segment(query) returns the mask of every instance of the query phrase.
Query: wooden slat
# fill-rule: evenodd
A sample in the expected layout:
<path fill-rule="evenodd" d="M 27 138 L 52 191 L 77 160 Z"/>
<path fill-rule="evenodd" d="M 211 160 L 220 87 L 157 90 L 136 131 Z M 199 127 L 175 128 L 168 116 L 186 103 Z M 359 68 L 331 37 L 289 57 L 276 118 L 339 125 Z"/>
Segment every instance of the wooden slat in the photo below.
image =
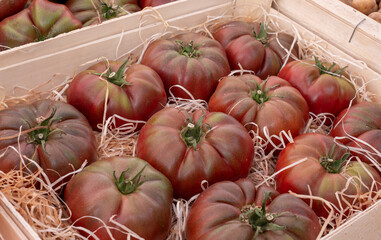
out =
<path fill-rule="evenodd" d="M 347 53 L 357 59 L 364 61 L 371 68 L 375 71 L 381 74 L 381 24 L 377 22 L 349 6 L 337 0 L 275 0 L 273 6 L 286 16 L 305 27 L 311 30 L 312 32 L 326 40 L 336 47 Z M 353 35 L 351 41 L 349 41 L 357 25 L 357 29 Z"/>

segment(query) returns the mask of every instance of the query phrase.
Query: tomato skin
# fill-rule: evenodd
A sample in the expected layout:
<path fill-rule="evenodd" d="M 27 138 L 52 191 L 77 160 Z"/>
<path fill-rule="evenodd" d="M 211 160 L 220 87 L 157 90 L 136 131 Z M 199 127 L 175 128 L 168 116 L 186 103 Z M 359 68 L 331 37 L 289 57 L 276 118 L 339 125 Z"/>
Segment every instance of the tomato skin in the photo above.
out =
<path fill-rule="evenodd" d="M 348 107 L 351 100 L 355 103 L 356 91 L 353 85 L 343 77 L 334 76 L 329 74 L 320 74 L 318 67 L 314 63 L 313 61 L 305 60 L 300 61 L 296 61 L 289 63 L 279 72 L 278 76 L 290 82 L 292 86 L 298 89 L 307 101 L 311 112 L 316 114 L 323 113 L 330 113 L 336 116 L 344 109 Z M 334 67 L 331 71 L 336 71 L 340 67 Z"/>
<path fill-rule="evenodd" d="M 107 19 L 102 13 L 102 7 L 99 1 L 87 0 L 68 0 L 66 5 L 74 15 L 78 19 L 82 22 L 83 26 L 87 26 L 101 23 Z M 126 14 L 140 11 L 141 9 L 138 4 L 138 0 L 120 0 L 119 2 L 120 8 L 116 12 L 116 17 L 126 15 Z M 110 0 L 104 0 L 100 1 L 110 6 L 113 6 L 115 10 L 118 1 Z"/>
<path fill-rule="evenodd" d="M 346 187 L 347 179 L 346 177 L 357 176 L 361 178 L 363 185 L 359 186 L 353 182 L 349 184 L 348 188 L 344 193 L 356 196 L 358 187 L 362 194 L 368 192 L 367 187 L 371 187 L 373 182 L 372 177 L 378 184 L 381 180 L 380 175 L 372 167 L 365 163 L 360 164 L 358 161 L 350 161 L 348 164 L 344 163 L 342 168 L 339 173 L 329 173 L 320 163 L 322 157 L 328 157 L 335 143 L 333 137 L 317 133 L 308 133 L 299 136 L 294 139 L 294 143 L 289 143 L 283 151 L 279 155 L 276 167 L 276 172 L 306 158 L 306 161 L 302 162 L 279 173 L 276 177 L 277 190 L 281 193 L 285 193 L 289 191 L 305 195 L 310 195 L 310 190 L 312 195 L 320 197 L 332 203 L 337 207 L 340 208 L 338 201 L 335 195 L 336 191 L 341 191 Z M 327 217 L 329 212 L 326 211 L 321 201 L 314 201 L 312 207 L 318 216 L 322 216 Z M 343 156 L 347 149 L 336 146 L 332 155 L 332 159 L 337 159 Z M 367 171 L 372 175 L 370 177 Z"/>
<path fill-rule="evenodd" d="M 117 114 L 127 119 L 147 121 L 151 115 L 164 107 L 166 103 L 167 98 L 162 81 L 157 73 L 149 67 L 139 64 L 134 64 L 128 67 L 124 75 L 124 80 L 132 85 L 125 85 L 121 87 L 105 80 L 94 74 L 106 72 L 108 65 L 104 62 L 100 62 L 75 76 L 67 91 L 67 101 L 74 106 L 86 116 L 94 130 L 99 130 L 96 124 L 103 123 L 104 106 L 107 98 L 107 106 L 106 119 L 112 115 Z M 117 71 L 123 63 L 114 61 L 108 61 L 110 68 L 113 72 Z M 126 122 L 120 119 L 116 119 L 116 128 Z M 142 124 L 139 124 L 137 130 L 141 128 Z"/>
<path fill-rule="evenodd" d="M 309 112 L 307 103 L 298 90 L 293 87 L 286 81 L 276 76 L 272 76 L 265 82 L 255 75 L 245 74 L 240 76 L 231 76 L 223 78 L 219 83 L 216 90 L 210 99 L 209 104 L 209 111 L 223 112 L 234 117 L 249 130 L 253 130 L 256 132 L 257 127 L 249 123 L 253 122 L 257 124 L 259 129 L 259 134 L 262 138 L 266 139 L 263 129 L 266 125 L 270 135 L 278 135 L 282 130 L 291 132 L 292 136 L 295 137 L 303 132 L 305 126 L 308 120 Z M 261 104 L 256 101 L 252 96 L 259 90 L 263 92 L 268 88 L 266 96 L 270 99 Z M 262 89 L 257 88 L 260 84 L 264 84 Z"/>
<path fill-rule="evenodd" d="M 53 123 L 51 127 L 55 132 L 49 135 L 45 144 L 45 151 L 42 145 L 31 142 L 30 137 L 26 134 L 20 135 L 20 152 L 24 155 L 40 165 L 48 176 L 52 183 L 60 177 L 80 168 L 86 159 L 90 163 L 97 160 L 97 148 L 94 134 L 85 117 L 72 106 L 63 102 L 55 102 L 48 100 L 43 100 L 28 104 L 18 105 L 5 109 L 0 112 L 0 138 L 19 134 L 20 128 L 24 131 L 38 126 L 38 118 L 42 117 L 47 118 L 55 107 L 56 111 L 54 118 L 59 120 Z M 9 148 L 11 146 L 18 149 L 18 137 L 0 141 L 0 169 L 5 172 L 15 169 L 19 169 L 20 165 L 20 157 L 16 152 Z M 33 171 L 37 170 L 34 164 L 29 164 L 28 168 Z M 23 160 L 28 164 L 29 160 Z"/>
<path fill-rule="evenodd" d="M 230 69 L 224 49 L 217 41 L 197 33 L 184 33 L 175 36 L 169 39 L 160 39 L 153 42 L 149 45 L 143 56 L 141 63 L 151 67 L 159 74 L 163 81 L 168 95 L 169 88 L 174 85 L 180 85 L 187 89 L 192 94 L 195 99 L 203 99 L 207 101 L 210 97 L 218 84 L 218 80 L 230 73 Z M 198 45 L 197 50 L 201 52 L 198 57 L 188 57 L 180 54 L 181 48 L 180 44 L 175 41 L 180 41 L 187 45 L 193 40 L 194 46 Z M 189 95 L 179 88 L 174 88 L 170 91 L 177 97 L 190 99 Z"/>
<path fill-rule="evenodd" d="M 118 190 L 114 181 L 113 171 L 118 179 L 123 170 L 129 169 L 126 174 L 130 179 L 136 175 L 147 163 L 142 159 L 130 157 L 114 157 L 103 160 L 100 160 L 90 165 L 74 176 L 69 182 L 65 190 L 64 199 L 72 214 L 71 218 L 77 226 L 86 228 L 93 232 L 102 226 L 101 222 L 92 218 L 87 217 L 81 218 L 84 216 L 92 216 L 100 219 L 109 226 L 119 229 L 121 228 L 109 222 L 110 217 L 115 215 L 114 220 L 120 224 L 125 226 L 145 239 L 150 240 L 159 240 L 166 239 L 170 229 L 171 223 L 171 209 L 173 197 L 173 191 L 170 182 L 165 176 L 149 165 L 145 167 L 141 175 L 144 182 L 132 193 L 124 195 Z M 103 240 L 111 239 L 103 227 L 96 232 L 97 237 Z M 111 229 L 111 232 L 115 240 L 126 239 L 126 235 L 117 230 Z"/>
<path fill-rule="evenodd" d="M 17 13 L 23 9 L 24 9 L 25 6 L 28 0 L 1 0 L 0 3 L 0 21 L 7 17 L 11 16 Z"/>
<path fill-rule="evenodd" d="M 11 48 L 32 42 L 39 41 L 37 32 L 35 26 L 39 31 L 44 39 L 54 37 L 62 33 L 68 32 L 82 27 L 81 22 L 75 18 L 68 8 L 65 5 L 53 3 L 47 0 L 34 0 L 29 7 L 12 16 L 9 17 L 0 22 L 0 45 L 11 47 Z M 4 50 L 6 48 L 0 48 L 0 50 Z"/>
<path fill-rule="evenodd" d="M 283 64 L 286 57 L 287 53 L 283 48 L 290 49 L 294 40 L 292 36 L 282 33 L 277 36 L 274 34 L 268 33 L 268 39 L 267 44 L 264 44 L 255 37 L 252 33 L 260 34 L 260 23 L 251 23 L 240 21 L 232 21 L 221 25 L 213 30 L 213 37 L 222 44 L 227 54 L 229 61 L 232 70 L 238 70 L 242 68 L 246 70 L 250 70 L 254 71 L 256 75 L 262 79 L 266 79 L 268 76 L 277 75 Z M 292 48 L 291 53 L 298 58 L 298 50 L 296 45 Z M 288 61 L 292 61 L 291 56 Z M 281 44 L 279 46 L 278 40 Z"/>
<path fill-rule="evenodd" d="M 381 105 L 373 102 L 362 102 L 354 105 L 349 108 L 343 110 L 337 117 L 333 125 L 334 126 L 330 133 L 331 136 L 336 137 L 344 137 L 349 135 L 367 143 L 381 153 Z M 357 140 L 353 141 L 348 138 L 344 138 L 342 139 L 337 139 L 342 143 L 352 147 L 362 148 L 371 152 L 374 153 L 374 150 Z M 352 152 L 352 154 L 357 156 L 364 162 L 370 164 L 371 162 L 368 157 L 359 153 Z M 374 155 L 375 160 L 379 163 L 381 163 L 381 156 Z"/>
<path fill-rule="evenodd" d="M 248 175 L 253 158 L 254 150 L 253 143 L 251 138 L 244 127 L 232 117 L 222 113 L 213 112 L 211 113 L 205 112 L 205 117 L 202 122 L 205 127 L 210 126 L 210 131 L 204 130 L 201 138 L 197 145 L 196 151 L 193 147 L 187 147 L 187 145 L 181 136 L 181 132 L 188 124 L 188 116 L 184 110 L 172 108 L 165 108 L 152 116 L 141 130 L 137 143 L 136 150 L 137 156 L 144 159 L 157 169 L 167 176 L 173 185 L 175 197 L 188 199 L 193 196 L 202 191 L 201 184 L 202 180 L 207 180 L 209 184 L 223 180 L 234 180 Z M 203 112 L 199 110 L 189 116 L 196 122 L 202 116 Z"/>
<path fill-rule="evenodd" d="M 271 200 L 267 200 L 267 205 L 266 209 L 268 213 L 272 213 L 289 212 L 275 219 L 273 223 L 287 227 L 287 230 L 271 231 L 267 231 L 259 234 L 255 239 L 266 240 L 264 239 L 291 240 L 312 240 L 317 238 L 321 228 L 317 216 L 307 204 L 301 200 L 289 194 L 280 194 L 273 189 L 264 186 L 256 190 L 255 185 L 250 179 L 241 179 L 235 182 L 225 181 L 214 184 L 201 193 L 191 208 L 187 219 L 185 232 L 188 240 L 226 240 L 235 239 L 250 240 L 254 239 L 255 232 L 250 224 L 241 222 L 240 220 L 241 210 L 244 206 L 251 205 L 261 207 L 265 191 L 271 192 Z"/>
<path fill-rule="evenodd" d="M 139 5 L 140 5 L 142 9 L 146 7 L 153 7 L 165 4 L 176 1 L 177 0 L 139 0 Z"/>

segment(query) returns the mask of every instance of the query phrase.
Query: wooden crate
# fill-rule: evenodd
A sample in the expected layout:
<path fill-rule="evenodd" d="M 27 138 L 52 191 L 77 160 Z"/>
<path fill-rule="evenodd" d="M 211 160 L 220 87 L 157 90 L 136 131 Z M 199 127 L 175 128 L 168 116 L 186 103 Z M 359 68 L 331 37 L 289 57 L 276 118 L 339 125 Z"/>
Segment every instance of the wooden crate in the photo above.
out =
<path fill-rule="evenodd" d="M 45 87 L 55 86 L 62 81 L 87 67 L 89 61 L 104 57 L 115 59 L 122 56 L 126 52 L 132 51 L 138 54 L 143 47 L 144 40 L 158 33 L 162 33 L 169 30 L 166 24 L 159 23 L 144 26 L 140 28 L 120 32 L 89 42 L 84 43 L 20 63 L 6 66 L 0 69 L 0 86 L 4 87 L 4 94 L 8 96 L 14 96 L 20 93 L 13 89 L 18 86 L 27 90 L 32 89 L 44 83 L 48 80 L 52 80 Z M 377 101 L 381 102 L 381 76 L 334 45 L 322 39 L 318 36 L 298 23 L 285 16 L 281 13 L 270 7 L 272 2 L 268 0 L 238 0 L 234 1 L 224 0 L 192 0 L 192 8 L 188 8 L 188 13 L 168 19 L 166 23 L 172 26 L 171 31 L 177 27 L 191 27 L 205 22 L 209 16 L 218 16 L 229 12 L 231 16 L 244 15 L 249 15 L 254 11 L 262 11 L 261 6 L 268 11 L 270 17 L 279 19 L 279 26 L 283 29 L 296 29 L 302 38 L 312 40 L 321 46 L 323 50 L 329 52 L 338 58 L 338 64 L 349 63 L 348 71 L 361 75 L 367 79 L 368 85 L 368 90 L 378 96 Z M 381 200 L 371 207 L 344 224 L 334 231 L 322 238 L 326 240 L 357 239 L 378 240 L 381 232 L 377 225 L 381 211 Z M 17 237 L 11 239 L 39 239 L 36 235 L 20 230 L 22 229 L 31 229 L 10 204 L 1 204 L 2 208 L 6 210 L 8 226 L 14 226 L 8 231 L 14 231 Z M 183 4 L 189 4 L 189 2 L 178 2 L 179 6 Z M 0 198 L 0 203 L 8 200 Z"/>
<path fill-rule="evenodd" d="M 312 31 L 312 32 L 326 40 L 336 47 L 347 53 L 355 58 L 363 61 L 376 72 L 381 73 L 381 24 L 372 19 L 360 12 L 338 0 L 274 0 L 273 7 L 277 9 L 286 16 Z"/>

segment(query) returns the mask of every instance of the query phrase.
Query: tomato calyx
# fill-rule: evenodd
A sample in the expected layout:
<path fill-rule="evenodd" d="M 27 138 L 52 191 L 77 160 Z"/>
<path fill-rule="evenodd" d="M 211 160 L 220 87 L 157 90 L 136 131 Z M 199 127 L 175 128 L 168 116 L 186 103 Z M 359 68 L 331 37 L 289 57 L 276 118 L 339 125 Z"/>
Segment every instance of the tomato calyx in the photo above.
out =
<path fill-rule="evenodd" d="M 196 123 L 194 123 L 194 120 L 190 117 L 188 113 L 187 112 L 188 118 L 188 122 L 186 126 L 180 131 L 181 136 L 188 148 L 193 146 L 194 150 L 197 150 L 197 144 L 199 143 L 204 132 L 204 126 L 206 126 L 206 128 L 210 129 L 210 127 L 208 124 L 204 124 L 202 123 L 205 117 L 205 113 L 200 117 Z"/>
<path fill-rule="evenodd" d="M 123 171 L 119 177 L 119 180 L 116 176 L 115 171 L 113 173 L 115 183 L 120 193 L 121 193 L 124 195 L 126 195 L 135 192 L 138 187 L 142 185 L 145 181 L 141 179 L 142 175 L 142 173 L 146 167 L 148 165 L 147 164 L 131 179 L 126 179 L 126 177 L 125 176 L 129 169 Z"/>
<path fill-rule="evenodd" d="M 120 2 L 119 1 L 117 7 L 114 8 L 111 3 L 109 6 L 108 4 L 100 0 L 98 0 L 99 3 L 101 7 L 101 13 L 102 17 L 106 19 L 110 19 L 116 17 L 120 6 Z"/>
<path fill-rule="evenodd" d="M 325 156 L 320 159 L 320 163 L 323 168 L 329 173 L 335 174 L 340 173 L 344 162 L 347 161 L 348 157 L 350 156 L 350 152 L 348 151 L 342 155 L 339 159 L 335 159 L 334 160 L 333 155 L 336 145 L 333 145 L 333 146 L 328 156 Z"/>
<path fill-rule="evenodd" d="M 177 42 L 180 46 L 180 52 L 179 50 L 180 55 L 187 56 L 185 57 L 191 58 L 195 58 L 199 57 L 202 53 L 203 52 L 197 49 L 202 44 L 196 44 L 195 46 L 193 41 L 191 41 L 187 44 L 183 44 L 185 43 L 179 40 L 176 40 L 176 44 Z"/>
<path fill-rule="evenodd" d="M 44 37 L 41 33 L 39 29 L 34 25 L 33 26 L 33 27 L 35 30 L 37 34 L 37 39 L 34 41 L 37 42 L 44 41 L 45 40 L 49 38 L 50 38 L 50 36 Z"/>
<path fill-rule="evenodd" d="M 263 83 L 259 84 L 256 82 L 255 81 L 256 86 L 256 90 L 254 90 L 251 94 L 253 100 L 257 102 L 261 106 L 270 99 L 270 98 L 267 93 L 271 90 L 275 88 L 279 87 L 279 85 L 275 85 L 266 89 L 263 89 L 265 84 L 268 80 L 268 78 L 262 82 Z"/>
<path fill-rule="evenodd" d="M 268 41 L 268 24 L 266 25 L 262 23 L 260 23 L 260 30 L 258 34 L 254 31 L 254 28 L 252 32 L 254 37 L 259 41 L 265 46 L 267 45 Z"/>
<path fill-rule="evenodd" d="M 325 62 L 320 62 L 316 56 L 314 56 L 315 61 L 315 65 L 318 67 L 320 75 L 324 74 L 328 74 L 334 76 L 340 76 L 342 75 L 344 70 L 348 67 L 346 66 L 340 69 L 333 72 L 332 73 L 332 69 L 336 66 L 336 63 L 334 63 L 330 66 L 328 68 L 325 66 Z"/>
<path fill-rule="evenodd" d="M 28 143 L 34 143 L 42 146 L 42 147 L 45 152 L 45 148 L 46 140 L 47 142 L 49 136 L 53 133 L 61 130 L 57 128 L 57 129 L 52 130 L 51 126 L 54 122 L 58 120 L 53 118 L 56 112 L 56 108 L 53 108 L 51 113 L 49 117 L 44 120 L 34 128 L 37 128 L 29 133 L 29 139 Z"/>
<path fill-rule="evenodd" d="M 106 63 L 105 64 L 107 71 L 106 73 L 91 73 L 94 75 L 100 76 L 106 78 L 107 80 L 108 81 L 118 86 L 122 87 L 126 85 L 131 85 L 131 83 L 127 82 L 124 77 L 125 77 L 124 74 L 126 66 L 129 60 L 129 58 L 127 58 L 127 60 L 120 66 L 116 72 L 111 71 L 111 67 L 108 67 Z"/>
<path fill-rule="evenodd" d="M 241 209 L 240 221 L 250 224 L 255 232 L 254 239 L 258 238 L 258 235 L 267 231 L 274 231 L 285 230 L 286 228 L 285 226 L 281 226 L 272 222 L 276 219 L 287 212 L 279 213 L 266 213 L 266 201 L 270 198 L 271 192 L 266 191 L 261 207 L 249 205 L 245 206 Z"/>

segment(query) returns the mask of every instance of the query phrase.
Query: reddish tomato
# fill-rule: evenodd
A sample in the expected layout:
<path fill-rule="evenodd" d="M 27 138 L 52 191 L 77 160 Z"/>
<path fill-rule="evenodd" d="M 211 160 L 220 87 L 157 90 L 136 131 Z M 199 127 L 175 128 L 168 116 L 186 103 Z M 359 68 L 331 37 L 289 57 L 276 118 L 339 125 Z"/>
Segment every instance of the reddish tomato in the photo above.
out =
<path fill-rule="evenodd" d="M 311 208 L 304 201 L 289 194 L 280 194 L 273 189 L 268 187 L 261 187 L 256 191 L 254 183 L 248 179 L 241 179 L 235 182 L 225 181 L 214 184 L 204 191 L 197 199 L 191 208 L 188 216 L 185 231 L 188 240 L 229 240 L 233 239 L 248 240 L 256 239 L 259 240 L 313 240 L 317 238 L 321 228 L 318 218 Z"/>
<path fill-rule="evenodd" d="M 95 233 L 98 238 L 104 240 L 112 239 L 116 240 L 129 239 L 126 235 L 121 232 L 121 227 L 109 221 L 111 217 L 119 224 L 126 227 L 145 239 L 150 240 L 165 240 L 168 234 L 171 226 L 171 209 L 173 197 L 173 192 L 171 184 L 165 176 L 144 161 L 138 158 L 131 158 L 115 157 L 95 162 L 84 169 L 70 180 L 65 190 L 64 199 L 72 214 L 71 218 L 76 225 L 87 229 Z M 110 227 L 110 232 L 114 238 L 110 237 L 100 220 Z"/>
<path fill-rule="evenodd" d="M 23 159 L 29 169 L 33 171 L 37 170 L 36 166 L 30 162 L 35 161 L 45 171 L 51 182 L 81 167 L 85 160 L 89 162 L 93 162 L 97 159 L 96 142 L 95 137 L 86 119 L 82 114 L 69 104 L 62 102 L 55 102 L 48 100 L 43 100 L 28 104 L 18 105 L 5 109 L 0 112 L 0 141 L 0 170 L 4 172 L 20 168 L 20 156 L 17 152 L 10 148 L 20 149 L 20 153 L 24 155 Z M 20 131 L 22 131 L 19 140 L 18 137 Z"/>
<path fill-rule="evenodd" d="M 139 5 L 140 3 L 141 8 L 149 7 L 153 7 L 165 4 L 176 1 L 177 0 L 139 0 Z"/>
<path fill-rule="evenodd" d="M 112 61 L 107 62 L 101 62 L 78 74 L 71 83 L 67 91 L 67 101 L 74 106 L 86 116 L 94 130 L 98 129 L 97 124 L 102 123 L 105 109 L 105 102 L 107 99 L 107 107 L 106 118 L 116 114 L 128 119 L 147 121 L 151 115 L 165 106 L 166 102 L 166 95 L 163 84 L 159 76 L 155 71 L 148 67 L 140 64 L 136 64 L 126 67 L 126 63 Z M 120 119 L 116 119 L 116 128 L 127 122 Z M 139 123 L 137 130 L 142 126 Z"/>
<path fill-rule="evenodd" d="M 316 114 L 323 113 L 330 113 L 336 116 L 338 114 L 344 109 L 349 106 L 350 101 L 356 97 L 356 91 L 352 83 L 349 82 L 346 75 L 341 75 L 343 70 L 334 64 L 329 67 L 327 63 L 322 63 L 315 59 L 315 63 L 308 60 L 296 61 L 289 63 L 279 72 L 278 76 L 290 82 L 292 86 L 293 86 L 299 90 L 307 101 L 311 112 Z"/>
<path fill-rule="evenodd" d="M 236 21 L 232 21 L 221 25 L 213 30 L 213 37 L 222 44 L 226 51 L 231 68 L 236 70 L 241 68 L 254 71 L 262 80 L 272 75 L 277 75 L 283 64 L 286 59 L 287 53 L 284 49 L 291 49 L 291 53 L 296 57 L 298 57 L 298 49 L 296 44 L 292 47 L 294 39 L 292 36 L 284 33 L 274 34 L 268 33 L 268 28 L 263 23 Z M 290 56 L 289 61 L 293 60 Z"/>
<path fill-rule="evenodd" d="M 201 99 L 208 100 L 212 94 L 216 87 L 220 78 L 230 74 L 230 69 L 225 52 L 221 45 L 215 40 L 196 33 L 185 33 L 173 37 L 169 39 L 160 39 L 150 44 L 144 54 L 141 63 L 151 67 L 161 76 L 168 94 L 168 89 L 174 85 L 180 85 L 188 90 L 192 94 L 195 99 Z M 183 90 L 178 88 L 174 88 L 170 91 L 177 97 L 190 98 L 188 94 Z"/>
<path fill-rule="evenodd" d="M 29 7 L 14 15 L 7 18 L 0 22 L 0 45 L 11 47 L 19 46 L 31 42 L 42 41 L 48 38 L 54 37 L 62 33 L 68 32 L 82 27 L 81 22 L 75 18 L 68 8 L 65 5 L 53 3 L 47 0 L 34 0 Z M 0 50 L 4 50 L 6 48 L 0 48 Z"/>
<path fill-rule="evenodd" d="M 381 158 L 380 153 L 376 154 L 376 151 L 381 152 L 381 104 L 370 102 L 362 102 L 352 106 L 348 109 L 342 111 L 335 120 L 333 129 L 331 130 L 330 135 L 334 137 L 344 137 L 349 136 L 357 138 L 354 142 L 349 138 L 341 138 L 338 140 L 351 147 L 362 148 L 367 151 L 369 151 L 371 155 L 369 156 L 358 153 L 352 152 L 353 155 L 359 156 L 361 160 L 367 163 L 371 163 L 369 157 L 381 164 Z M 360 142 L 362 141 L 369 144 L 370 146 Z M 372 150 L 371 146 L 376 150 Z"/>
<path fill-rule="evenodd" d="M 0 0 L 0 21 L 5 18 L 15 14 L 24 9 L 25 6 L 28 0 Z"/>
<path fill-rule="evenodd" d="M 336 146 L 332 137 L 316 133 L 310 133 L 301 135 L 294 139 L 294 143 L 289 143 L 279 156 L 276 167 L 276 171 L 285 170 L 279 173 L 276 177 L 277 190 L 282 193 L 286 193 L 290 191 L 300 194 L 318 196 L 332 203 L 340 209 L 339 203 L 336 197 L 336 193 L 344 190 L 348 181 L 348 187 L 344 194 L 355 196 L 358 194 L 367 193 L 371 187 L 374 179 L 377 183 L 381 183 L 381 178 L 377 172 L 373 168 L 366 164 L 355 161 L 346 162 L 349 155 L 346 149 Z M 318 216 L 328 216 L 328 212 L 321 201 L 313 200 L 312 207 Z M 347 179 L 351 177 L 356 177 L 351 182 Z M 356 179 L 361 178 L 362 184 Z M 306 160 L 297 164 L 297 161 Z M 346 206 L 342 201 L 344 209 Z M 345 199 L 351 202 L 354 200 Z"/>
<path fill-rule="evenodd" d="M 67 0 L 66 6 L 73 12 L 74 16 L 80 20 L 83 24 L 83 26 L 87 26 L 100 23 L 106 20 L 110 19 L 130 13 L 136 12 L 141 10 L 138 4 L 138 0 L 122 0 L 118 1 L 112 0 Z"/>
<path fill-rule="evenodd" d="M 138 139 L 136 148 L 138 157 L 144 159 L 170 179 L 174 189 L 175 197 L 188 199 L 193 196 L 202 191 L 201 184 L 202 180 L 207 180 L 211 184 L 223 180 L 235 180 L 248 175 L 253 157 L 254 151 L 253 143 L 251 138 L 244 127 L 237 121 L 233 118 L 223 113 L 214 112 L 210 113 L 199 110 L 189 116 L 186 111 L 174 108 L 166 108 L 153 115 L 142 129 Z"/>
<path fill-rule="evenodd" d="M 216 90 L 210 99 L 209 106 L 209 111 L 223 112 L 232 116 L 238 120 L 241 124 L 245 125 L 247 129 L 256 131 L 258 126 L 260 136 L 266 140 L 263 128 L 267 127 L 270 135 L 278 135 L 282 130 L 291 132 L 292 136 L 294 137 L 302 133 L 308 119 L 309 113 L 307 103 L 298 90 L 293 87 L 286 81 L 278 77 L 272 76 L 266 81 L 262 81 L 259 77 L 249 74 L 245 74 L 240 76 L 231 76 L 223 78 L 219 83 Z M 248 123 L 256 123 L 256 126 Z M 271 147 L 265 150 L 271 150 Z"/>

